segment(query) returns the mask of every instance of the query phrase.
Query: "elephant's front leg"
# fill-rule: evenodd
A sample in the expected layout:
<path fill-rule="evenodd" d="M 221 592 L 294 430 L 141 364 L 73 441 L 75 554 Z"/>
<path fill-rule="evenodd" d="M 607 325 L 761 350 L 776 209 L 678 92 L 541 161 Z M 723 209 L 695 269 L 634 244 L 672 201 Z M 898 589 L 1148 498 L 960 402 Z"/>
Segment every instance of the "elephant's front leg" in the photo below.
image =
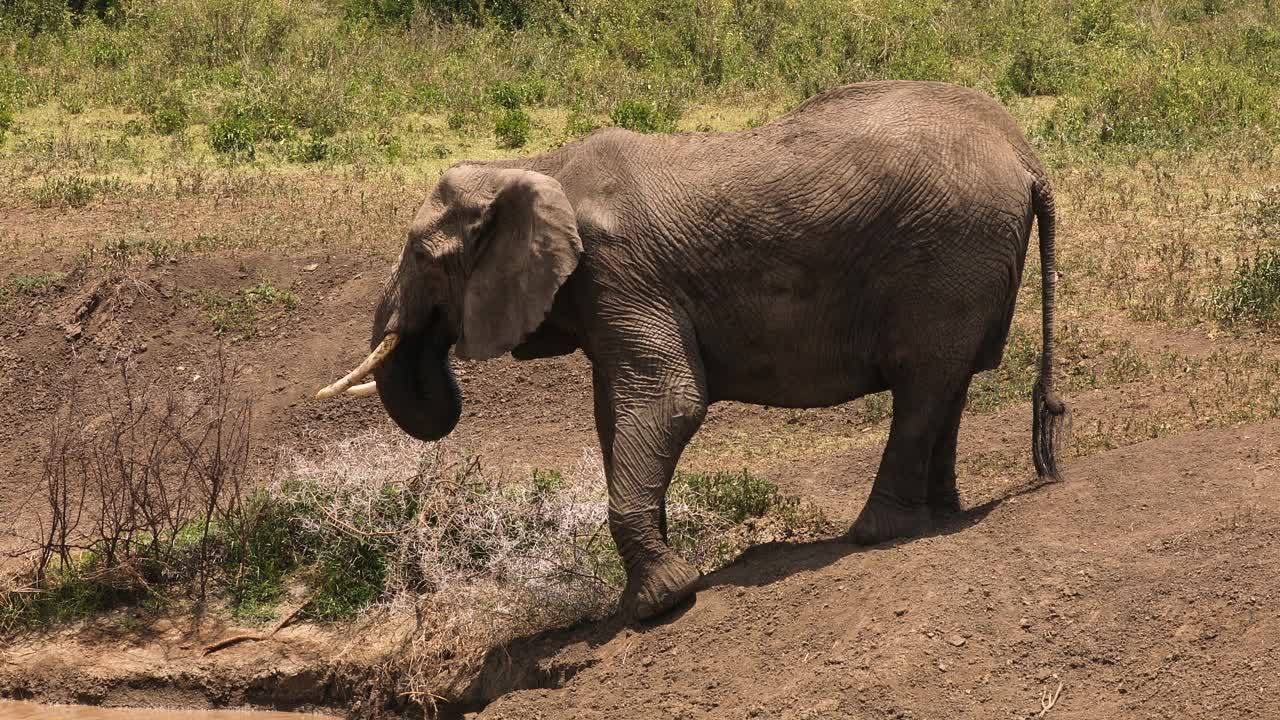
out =
<path fill-rule="evenodd" d="M 605 457 L 609 496 L 609 526 L 628 576 L 621 607 L 622 614 L 642 620 L 663 613 L 693 593 L 700 572 L 677 555 L 666 542 L 665 495 L 683 449 L 699 427 L 706 413 L 705 385 L 689 366 L 665 361 L 663 370 L 653 374 L 658 377 L 638 378 L 631 374 L 607 379 L 608 373 L 596 372 L 596 415 Z M 599 384 L 608 382 L 610 386 L 606 392 Z"/>

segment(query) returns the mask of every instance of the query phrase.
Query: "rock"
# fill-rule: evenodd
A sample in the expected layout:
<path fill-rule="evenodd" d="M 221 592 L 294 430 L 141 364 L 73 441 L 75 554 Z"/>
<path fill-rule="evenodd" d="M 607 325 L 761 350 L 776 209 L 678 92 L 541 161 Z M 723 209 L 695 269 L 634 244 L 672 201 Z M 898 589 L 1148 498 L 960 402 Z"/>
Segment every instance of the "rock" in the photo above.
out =
<path fill-rule="evenodd" d="M 303 267 L 301 270 L 308 273 L 313 272 L 318 268 L 319 264 L 317 263 L 313 263 Z"/>
<path fill-rule="evenodd" d="M 82 334 L 83 329 L 81 323 L 76 323 L 66 327 L 64 336 L 67 341 L 73 341 L 79 338 Z"/>
<path fill-rule="evenodd" d="M 895 616 L 900 617 L 905 616 L 908 612 L 908 608 L 899 608 L 894 610 Z"/>
<path fill-rule="evenodd" d="M 1019 622 L 1020 627 L 1024 629 L 1029 629 L 1032 625 L 1031 621 L 1023 616 Z"/>
<path fill-rule="evenodd" d="M 955 647 L 960 647 L 965 646 L 966 642 L 965 638 L 958 635 L 951 635 L 947 640 L 948 643 Z"/>

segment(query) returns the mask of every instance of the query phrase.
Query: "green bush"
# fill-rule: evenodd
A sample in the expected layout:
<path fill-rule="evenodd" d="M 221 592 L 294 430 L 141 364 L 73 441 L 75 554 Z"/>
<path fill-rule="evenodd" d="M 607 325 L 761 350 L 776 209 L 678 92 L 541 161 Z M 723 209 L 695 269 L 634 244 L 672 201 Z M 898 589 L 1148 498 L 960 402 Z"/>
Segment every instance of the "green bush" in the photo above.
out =
<path fill-rule="evenodd" d="M 500 107 L 509 110 L 518 110 L 525 101 L 524 95 L 520 88 L 510 83 L 503 82 L 491 86 L 489 90 L 489 94 L 494 103 Z"/>
<path fill-rule="evenodd" d="M 288 156 L 292 162 L 308 163 L 322 162 L 332 156 L 332 147 L 327 139 L 313 133 L 304 138 L 300 138 L 290 145 Z"/>
<path fill-rule="evenodd" d="M 267 69 L 278 63 L 289 47 L 289 43 L 303 22 L 302 5 L 284 0 L 172 0 L 151 7 L 147 20 L 149 31 L 172 66 L 180 68 L 196 68 L 215 69 L 238 63 L 246 63 L 251 67 Z"/>
<path fill-rule="evenodd" d="M 266 140 L 281 142 L 292 140 L 297 136 L 292 120 L 273 109 L 254 103 L 239 101 L 224 106 L 209 127 L 209 141 L 212 148 L 220 153 L 251 158 L 255 156 L 257 143 Z"/>
<path fill-rule="evenodd" d="M 529 18 L 528 6 L 529 0 L 345 0 L 343 6 L 345 16 L 349 19 L 370 21 L 409 28 L 416 13 L 420 10 L 438 20 L 476 25 L 494 23 L 506 29 L 517 29 L 523 27 Z"/>
<path fill-rule="evenodd" d="M 495 133 L 501 147 L 508 148 L 518 148 L 524 146 L 529 140 L 531 128 L 531 121 L 527 113 L 519 109 L 510 109 L 502 112 L 498 117 L 495 124 Z"/>
<path fill-rule="evenodd" d="M 679 116 L 679 111 L 671 107 L 660 108 L 649 100 L 627 100 L 616 105 L 610 115 L 611 122 L 616 126 L 643 133 L 673 132 Z"/>
<path fill-rule="evenodd" d="M 1064 45 L 1037 38 L 1029 38 L 1020 41 L 1015 48 L 1013 57 L 996 83 L 997 94 L 1006 97 L 1014 95 L 1022 96 L 1055 95 L 1069 87 L 1073 70 L 1071 58 L 1073 51 Z"/>
<path fill-rule="evenodd" d="M 172 135 L 186 128 L 188 123 L 190 110 L 188 104 L 179 91 L 170 90 L 159 97 L 149 111 L 151 126 L 156 132 L 162 135 Z"/>
<path fill-rule="evenodd" d="M 16 127 L 16 122 L 11 109 L 4 103 L 0 101 L 0 146 L 2 146 L 10 133 L 14 131 Z"/>
<path fill-rule="evenodd" d="M 220 153 L 251 158 L 255 155 L 256 144 L 259 139 L 258 128 L 243 114 L 232 112 L 225 113 L 209 125 L 208 131 L 210 147 Z"/>
<path fill-rule="evenodd" d="M 1237 270 L 1229 286 L 1216 292 L 1212 299 L 1214 313 L 1220 322 L 1229 325 L 1250 322 L 1269 327 L 1280 321 L 1280 250 L 1261 249 L 1251 261 L 1245 260 Z"/>
<path fill-rule="evenodd" d="M 1070 143 L 1085 144 L 1107 141 L 1120 144 L 1162 147 L 1196 145 L 1231 132 L 1249 129 L 1274 130 L 1278 127 L 1275 91 L 1243 69 L 1205 58 L 1180 59 L 1178 50 L 1171 48 L 1157 55 L 1143 56 L 1122 50 L 1108 53 L 1108 72 L 1084 84 L 1078 94 L 1060 101 L 1038 127 L 1037 134 Z M 1106 132 L 1099 132 L 1098 124 L 1105 124 Z"/>
<path fill-rule="evenodd" d="M 408 28 L 414 15 L 416 4 L 415 0 L 344 0 L 343 9 L 345 16 L 350 20 L 365 20 L 390 25 L 396 25 Z"/>
<path fill-rule="evenodd" d="M 5 0 L 0 6 L 0 31 L 17 34 L 37 35 L 41 33 L 61 31 L 70 25 L 71 13 L 65 0 Z"/>

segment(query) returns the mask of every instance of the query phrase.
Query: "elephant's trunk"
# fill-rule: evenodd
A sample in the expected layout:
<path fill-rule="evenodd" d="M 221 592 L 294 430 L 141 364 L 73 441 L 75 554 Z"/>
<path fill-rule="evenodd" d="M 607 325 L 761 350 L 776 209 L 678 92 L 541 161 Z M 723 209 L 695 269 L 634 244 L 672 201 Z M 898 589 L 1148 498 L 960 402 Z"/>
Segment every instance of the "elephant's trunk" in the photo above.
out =
<path fill-rule="evenodd" d="M 461 415 L 461 395 L 449 363 L 448 355 L 450 344 L 444 313 L 438 310 L 423 331 L 404 333 L 395 349 L 373 372 L 378 394 L 388 414 L 409 435 L 424 441 L 436 441 L 447 435 L 454 429 Z M 380 343 L 382 338 L 375 338 L 374 343 Z"/>

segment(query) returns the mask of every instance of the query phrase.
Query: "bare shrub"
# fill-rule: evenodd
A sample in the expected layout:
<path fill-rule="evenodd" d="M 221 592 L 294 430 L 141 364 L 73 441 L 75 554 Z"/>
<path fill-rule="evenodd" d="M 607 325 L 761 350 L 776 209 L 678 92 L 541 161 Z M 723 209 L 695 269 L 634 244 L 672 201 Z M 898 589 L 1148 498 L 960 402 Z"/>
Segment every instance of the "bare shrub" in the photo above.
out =
<path fill-rule="evenodd" d="M 227 359 L 219 352 L 207 378 L 178 391 L 164 390 L 138 376 L 125 362 L 119 365 L 116 389 L 103 382 L 91 396 L 78 386 L 71 389 L 65 408 L 52 420 L 40 485 L 43 496 L 37 532 L 20 551 L 30 556 L 26 599 L 6 598 L 7 612 L 0 616 L 0 633 L 21 624 L 91 612 L 143 593 L 157 584 L 184 584 L 191 595 L 202 601 L 216 569 L 216 553 L 211 552 L 210 530 L 234 516 L 248 472 L 251 402 L 236 387 Z M 87 601 L 68 604 L 56 601 L 69 593 Z"/>

